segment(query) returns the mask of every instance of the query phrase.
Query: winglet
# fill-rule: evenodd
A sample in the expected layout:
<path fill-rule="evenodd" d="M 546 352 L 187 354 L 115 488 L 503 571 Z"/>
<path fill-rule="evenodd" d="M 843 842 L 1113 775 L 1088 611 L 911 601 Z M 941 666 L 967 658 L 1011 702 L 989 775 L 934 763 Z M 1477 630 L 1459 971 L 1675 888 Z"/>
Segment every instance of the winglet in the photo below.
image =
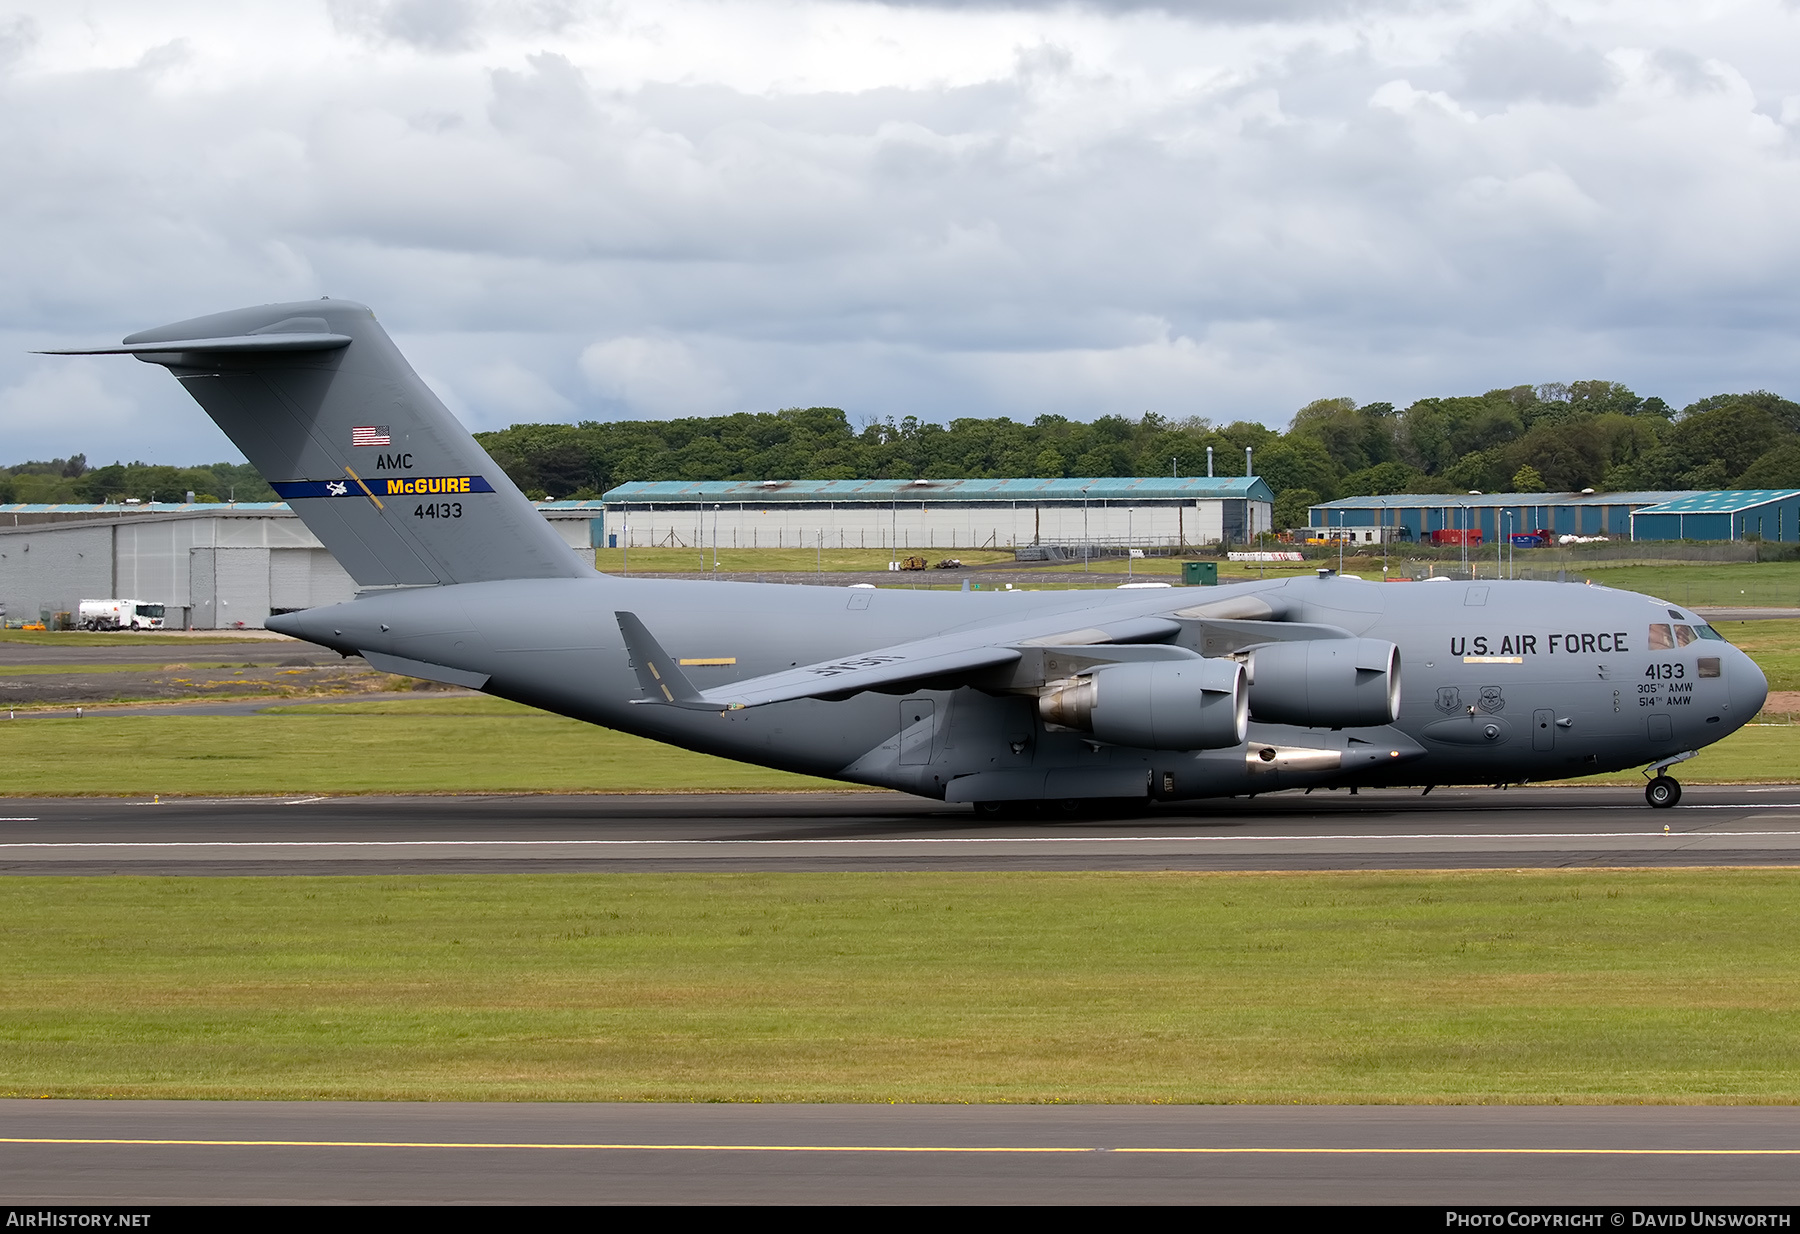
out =
<path fill-rule="evenodd" d="M 640 620 L 632 612 L 616 611 L 615 615 L 629 656 L 641 686 L 647 697 L 632 701 L 640 703 L 664 703 L 690 709 L 725 710 L 721 705 L 705 703 L 675 661 L 665 652 Z"/>

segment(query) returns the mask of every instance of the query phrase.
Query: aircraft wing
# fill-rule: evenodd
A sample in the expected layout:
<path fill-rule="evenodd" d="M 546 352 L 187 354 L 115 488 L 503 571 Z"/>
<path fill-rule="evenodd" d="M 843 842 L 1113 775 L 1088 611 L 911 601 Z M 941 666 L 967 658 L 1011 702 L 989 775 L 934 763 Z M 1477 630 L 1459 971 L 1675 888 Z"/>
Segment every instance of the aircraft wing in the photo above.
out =
<path fill-rule="evenodd" d="M 970 675 L 1020 662 L 1027 648 L 1065 647 L 1138 642 L 1170 637 L 1180 629 L 1178 622 L 1163 617 L 1126 617 L 1056 632 L 1043 632 L 1044 621 L 1033 622 L 1028 629 L 985 628 L 946 634 L 798 667 L 705 691 L 698 690 L 633 613 L 617 612 L 616 617 L 646 698 L 637 701 L 672 705 L 694 710 L 731 710 L 805 698 L 838 698 L 869 690 L 899 687 L 914 682 Z"/>

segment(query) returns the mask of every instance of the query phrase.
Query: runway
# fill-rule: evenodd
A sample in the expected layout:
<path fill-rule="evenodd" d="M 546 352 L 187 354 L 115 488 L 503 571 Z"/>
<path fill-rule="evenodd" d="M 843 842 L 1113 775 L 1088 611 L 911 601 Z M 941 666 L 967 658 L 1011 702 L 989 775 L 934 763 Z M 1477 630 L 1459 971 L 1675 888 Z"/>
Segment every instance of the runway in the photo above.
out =
<path fill-rule="evenodd" d="M 1784 865 L 1800 863 L 1800 786 L 1698 786 L 1673 810 L 1651 810 L 1636 788 L 1560 788 L 1416 790 L 1292 793 L 1163 807 L 1125 819 L 998 823 L 977 819 L 966 809 L 888 793 L 561 796 L 309 797 L 245 799 L 16 799 L 0 801 L 0 873 L 253 875 L 627 871 L 1044 870 L 1348 870 L 1356 869 Z"/>
<path fill-rule="evenodd" d="M 1447 1107 L 688 1105 L 78 1101 L 0 1101 L 0 1195 L 11 1204 L 362 1203 L 1252 1203 L 1466 1205 L 1789 1205 L 1800 1155 L 1800 1110 L 1783 1107 Z"/>

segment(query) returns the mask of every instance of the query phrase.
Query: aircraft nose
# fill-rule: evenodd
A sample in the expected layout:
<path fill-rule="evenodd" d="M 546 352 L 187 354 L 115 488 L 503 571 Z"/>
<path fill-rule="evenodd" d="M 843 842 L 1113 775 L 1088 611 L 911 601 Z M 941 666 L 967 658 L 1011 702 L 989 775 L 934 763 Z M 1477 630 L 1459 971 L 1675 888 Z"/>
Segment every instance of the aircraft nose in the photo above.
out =
<path fill-rule="evenodd" d="M 1748 723 L 1762 708 L 1768 695 L 1768 685 L 1766 677 L 1758 665 L 1745 653 L 1733 647 L 1728 670 L 1728 683 L 1734 721 L 1739 724 Z"/>

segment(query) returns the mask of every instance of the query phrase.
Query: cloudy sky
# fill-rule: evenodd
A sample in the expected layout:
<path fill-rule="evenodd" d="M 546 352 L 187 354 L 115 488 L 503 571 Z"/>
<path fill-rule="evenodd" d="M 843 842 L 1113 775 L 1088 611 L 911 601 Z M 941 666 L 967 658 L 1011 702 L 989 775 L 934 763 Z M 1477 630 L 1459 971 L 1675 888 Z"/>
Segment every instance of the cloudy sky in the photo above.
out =
<path fill-rule="evenodd" d="M 127 360 L 32 357 L 29 348 L 112 341 L 135 329 L 243 304 L 331 296 L 365 300 L 470 428 L 537 420 L 661 417 L 830 403 L 864 418 L 1160 412 L 1285 424 L 1295 408 L 1321 395 L 1395 401 L 1528 382 L 1607 377 L 1680 404 L 1702 394 L 1762 386 L 1800 397 L 1800 15 L 1793 0 L 1640 0 L 1546 5 L 1525 0 L 1093 0 L 1087 3 L 824 0 L 0 0 L 0 462 L 70 453 L 184 463 L 238 456 L 162 371 Z"/>

